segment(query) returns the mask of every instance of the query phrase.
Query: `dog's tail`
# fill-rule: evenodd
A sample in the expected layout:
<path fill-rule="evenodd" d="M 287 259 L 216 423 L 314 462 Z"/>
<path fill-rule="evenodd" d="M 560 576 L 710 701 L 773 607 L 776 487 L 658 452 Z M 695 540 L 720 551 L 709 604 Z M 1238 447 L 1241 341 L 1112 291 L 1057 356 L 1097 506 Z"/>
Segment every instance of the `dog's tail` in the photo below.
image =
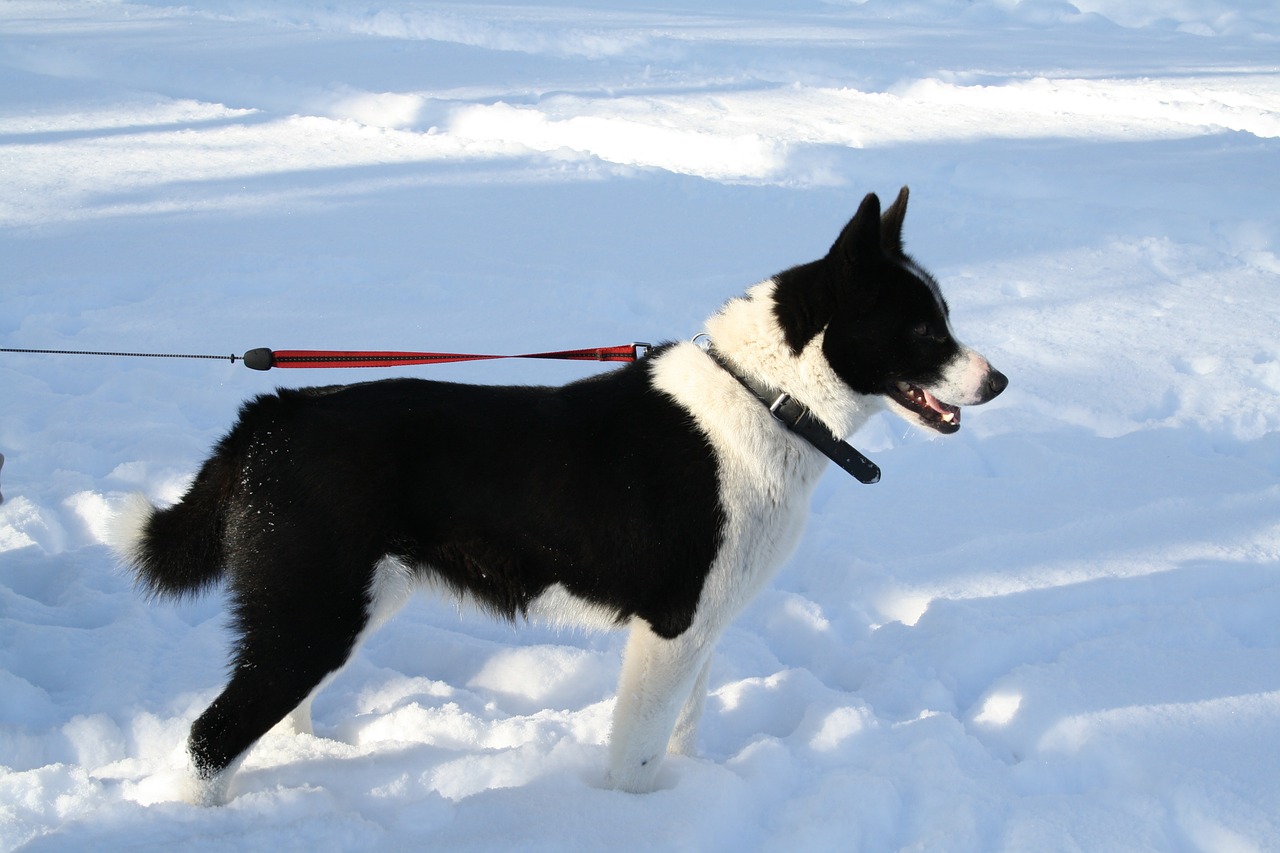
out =
<path fill-rule="evenodd" d="M 107 541 L 119 558 L 133 569 L 141 587 L 152 596 L 180 597 L 197 595 L 220 579 L 225 569 L 224 541 L 227 500 L 234 481 L 234 467 L 218 453 L 205 463 L 182 501 L 167 508 L 157 508 L 142 494 L 133 494 L 116 513 L 108 529 Z"/>

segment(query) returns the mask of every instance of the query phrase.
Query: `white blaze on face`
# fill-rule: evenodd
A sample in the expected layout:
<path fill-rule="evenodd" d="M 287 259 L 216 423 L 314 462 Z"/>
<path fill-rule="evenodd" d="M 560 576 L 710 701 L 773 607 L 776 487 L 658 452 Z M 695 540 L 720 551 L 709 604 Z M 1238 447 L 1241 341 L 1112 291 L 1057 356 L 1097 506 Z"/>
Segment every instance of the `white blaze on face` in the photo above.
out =
<path fill-rule="evenodd" d="M 939 401 L 955 406 L 975 405 L 986 401 L 985 391 L 992 369 L 987 359 L 967 346 L 961 345 L 960 352 L 944 368 L 941 379 L 925 389 L 926 401 L 940 412 L 946 411 L 933 403 Z"/>

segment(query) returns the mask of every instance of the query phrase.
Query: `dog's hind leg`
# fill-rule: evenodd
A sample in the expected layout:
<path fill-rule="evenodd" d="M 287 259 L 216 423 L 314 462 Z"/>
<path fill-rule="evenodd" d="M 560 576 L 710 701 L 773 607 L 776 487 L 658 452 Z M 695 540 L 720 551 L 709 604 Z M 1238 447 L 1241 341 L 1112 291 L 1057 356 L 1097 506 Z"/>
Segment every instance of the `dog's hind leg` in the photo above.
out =
<path fill-rule="evenodd" d="M 413 571 L 407 564 L 393 557 L 386 557 L 377 564 L 368 591 L 367 621 L 364 630 L 353 645 L 353 650 L 359 646 L 363 639 L 388 621 L 401 608 L 411 595 L 415 587 Z M 335 671 L 325 676 L 297 706 L 285 717 L 283 724 L 291 733 L 313 735 L 311 708 L 314 699 L 336 675 Z"/>
<path fill-rule="evenodd" d="M 701 700 L 693 706 L 692 693 L 697 682 L 702 682 L 712 644 L 690 630 L 670 640 L 659 636 L 642 619 L 634 619 L 625 652 L 611 734 L 609 783 L 615 787 L 632 792 L 647 792 L 653 790 L 658 769 L 679 718 L 683 731 L 680 741 L 690 741 L 697 722 L 687 716 L 701 711 Z"/>
<path fill-rule="evenodd" d="M 317 571 L 312 582 L 285 584 L 280 577 L 258 572 L 244 590 L 233 587 L 235 626 L 240 634 L 233 658 L 230 683 L 193 725 L 187 744 L 198 786 L 192 798 L 206 806 L 226 802 L 229 780 L 248 749 L 265 733 L 306 701 L 325 678 L 345 664 L 369 620 L 367 593 L 355 572 Z"/>

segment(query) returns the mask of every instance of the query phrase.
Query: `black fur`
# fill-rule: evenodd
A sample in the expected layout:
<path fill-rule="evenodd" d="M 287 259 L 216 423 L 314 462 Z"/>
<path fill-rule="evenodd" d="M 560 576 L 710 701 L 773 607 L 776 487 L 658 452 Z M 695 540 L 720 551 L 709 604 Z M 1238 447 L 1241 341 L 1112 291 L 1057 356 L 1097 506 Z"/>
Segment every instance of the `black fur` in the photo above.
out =
<path fill-rule="evenodd" d="M 140 544 L 140 575 L 149 590 L 166 594 L 195 593 L 226 572 L 238 636 L 230 685 L 192 729 L 191 750 L 202 775 L 217 773 L 308 695 L 324 676 L 342 665 L 366 623 L 374 567 L 388 555 L 437 578 L 509 620 L 523 615 L 528 604 L 553 583 L 616 614 L 619 624 L 639 615 L 662 637 L 675 637 L 688 627 L 723 528 L 715 456 L 685 410 L 650 387 L 647 361 L 561 387 L 493 387 L 404 379 L 278 392 L 252 400 L 201 470 L 183 502 L 154 514 Z"/>

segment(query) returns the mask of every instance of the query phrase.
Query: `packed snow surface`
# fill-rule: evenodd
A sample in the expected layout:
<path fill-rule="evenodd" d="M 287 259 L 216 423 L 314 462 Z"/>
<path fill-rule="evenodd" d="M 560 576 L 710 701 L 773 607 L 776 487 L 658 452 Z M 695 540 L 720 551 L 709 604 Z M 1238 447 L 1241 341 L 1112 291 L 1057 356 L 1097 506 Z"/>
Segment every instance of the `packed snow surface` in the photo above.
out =
<path fill-rule="evenodd" d="M 521 352 L 692 337 L 719 303 L 774 272 L 824 253 L 865 192 L 912 187 L 907 249 L 942 282 L 957 332 L 1012 379 L 1008 392 L 940 439 L 883 414 L 853 441 L 885 470 L 875 487 L 827 473 L 799 550 L 720 642 L 697 757 L 668 760 L 657 793 L 635 796 L 604 788 L 607 735 L 623 637 L 500 624 L 423 595 L 367 643 L 314 704 L 315 736 L 273 731 L 251 753 L 224 808 L 180 802 L 186 727 L 221 688 L 228 637 L 220 593 L 180 604 L 143 602 L 101 541 L 110 508 L 133 491 L 174 501 L 243 398 L 275 387 L 374 378 L 389 371 L 249 371 L 225 361 L 0 354 L 0 848 L 35 850 L 503 849 L 1061 851 L 1280 850 L 1280 13 L 1272 0 L 931 0 L 516 3 L 5 0 L 0 14 L 0 348 L 237 355 L 253 347 Z M 554 383 L 610 368 L 602 365 L 504 361 L 394 371 L 463 381 Z"/>

